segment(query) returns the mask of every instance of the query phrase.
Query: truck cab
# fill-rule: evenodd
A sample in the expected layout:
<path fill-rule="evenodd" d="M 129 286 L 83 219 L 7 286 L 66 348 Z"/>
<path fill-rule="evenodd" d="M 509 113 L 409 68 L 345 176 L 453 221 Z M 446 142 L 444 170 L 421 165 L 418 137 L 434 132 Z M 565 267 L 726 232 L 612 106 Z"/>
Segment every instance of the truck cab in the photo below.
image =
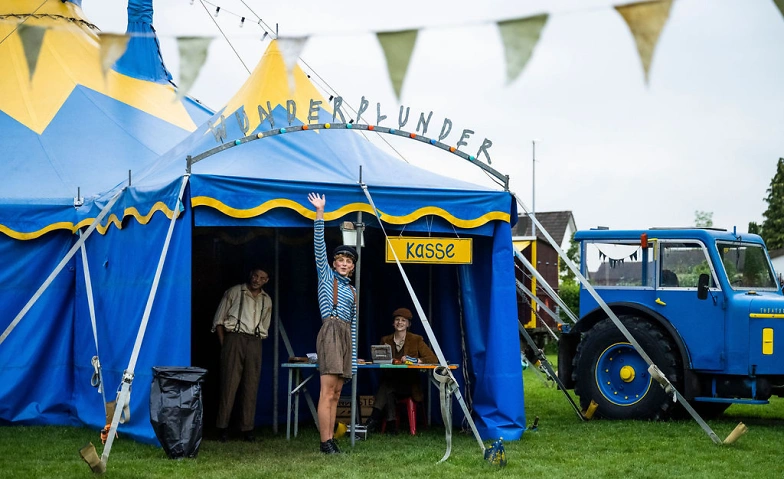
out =
<path fill-rule="evenodd" d="M 710 416 L 720 414 L 732 403 L 764 404 L 772 394 L 782 395 L 784 384 L 784 300 L 762 238 L 751 234 L 740 235 L 725 230 L 694 228 L 663 228 L 659 229 L 611 231 L 607 229 L 579 231 L 575 236 L 581 247 L 581 273 L 628 329 L 645 352 L 698 412 Z M 649 375 L 646 363 L 582 284 L 580 294 L 579 321 L 563 331 L 559 347 L 559 378 L 580 397 L 581 406 L 586 409 L 592 400 L 598 404 L 596 414 L 608 418 L 664 419 L 677 412 L 672 401 Z"/>

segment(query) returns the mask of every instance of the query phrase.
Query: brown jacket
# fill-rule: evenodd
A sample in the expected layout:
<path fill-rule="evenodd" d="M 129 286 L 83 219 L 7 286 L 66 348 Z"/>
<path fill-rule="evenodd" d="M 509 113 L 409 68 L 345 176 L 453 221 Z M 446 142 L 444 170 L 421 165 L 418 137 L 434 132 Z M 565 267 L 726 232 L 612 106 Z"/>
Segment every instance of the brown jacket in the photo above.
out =
<path fill-rule="evenodd" d="M 422 336 L 407 331 L 403 347 L 398 353 L 394 340 L 394 333 L 381 338 L 381 344 L 388 344 L 391 346 L 393 358 L 400 359 L 404 356 L 411 356 L 419 359 L 421 363 L 430 364 L 438 364 L 438 359 L 431 349 L 425 342 Z M 407 370 L 406 372 L 415 373 L 410 375 L 412 382 L 411 387 L 412 397 L 416 402 L 421 402 L 424 397 L 419 384 L 419 378 L 413 370 Z"/>

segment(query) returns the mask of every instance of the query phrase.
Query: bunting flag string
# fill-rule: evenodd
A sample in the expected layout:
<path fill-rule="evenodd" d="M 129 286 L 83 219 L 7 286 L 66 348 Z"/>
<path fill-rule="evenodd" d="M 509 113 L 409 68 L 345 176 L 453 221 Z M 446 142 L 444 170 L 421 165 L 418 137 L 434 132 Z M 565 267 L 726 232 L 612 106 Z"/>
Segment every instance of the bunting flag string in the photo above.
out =
<path fill-rule="evenodd" d="M 30 82 L 32 80 L 36 67 L 44 36 L 46 29 L 41 27 L 25 24 L 21 24 L 16 31 L 21 39 L 26 61 L 28 68 Z"/>
<path fill-rule="evenodd" d="M 505 53 L 507 77 L 507 84 L 511 83 L 521 74 L 532 54 L 548 18 L 548 14 L 544 14 L 531 17 L 498 22 L 498 26 L 502 39 Z"/>
<path fill-rule="evenodd" d="M 213 37 L 178 37 L 177 40 L 180 59 L 180 79 L 179 86 L 177 90 L 176 101 L 181 100 L 188 92 L 195 82 L 206 60 L 209 46 Z"/>
<path fill-rule="evenodd" d="M 286 71 L 290 91 L 295 91 L 295 83 L 293 71 L 303 49 L 308 37 L 297 37 L 293 38 L 279 37 L 278 42 Z"/>
<path fill-rule="evenodd" d="M 629 255 L 622 258 L 613 258 L 608 256 L 608 255 L 597 248 L 600 262 L 607 261 L 610 267 L 614 269 L 616 266 L 624 264 L 627 258 L 633 262 L 637 261 L 638 255 L 638 251 L 635 251 Z"/>
<path fill-rule="evenodd" d="M 407 30 L 395 32 L 378 32 L 377 35 L 378 40 L 381 45 L 384 52 L 391 82 L 395 92 L 396 98 L 400 99 L 400 95 L 405 77 L 418 34 L 418 30 Z"/>
<path fill-rule="evenodd" d="M 654 50 L 662 30 L 669 16 L 672 0 L 642 0 L 637 2 L 614 7 L 624 19 L 634 38 L 643 68 L 645 81 L 647 85 Z M 518 78 L 533 54 L 549 15 L 545 13 L 536 15 L 495 21 L 501 36 L 505 55 L 506 67 L 506 83 L 510 84 Z M 384 52 L 391 84 L 397 98 L 399 99 L 419 29 L 401 31 L 374 31 Z M 227 14 L 240 19 L 239 27 L 244 26 L 247 16 L 226 10 L 220 6 L 207 0 L 198 0 L 203 6 L 208 5 L 213 8 L 213 16 L 217 18 L 220 14 Z M 259 20 L 255 22 L 264 32 L 262 41 L 269 35 L 269 26 L 242 0 L 242 4 Z M 784 0 L 773 0 L 779 4 L 784 4 Z M 276 25 L 275 38 L 278 38 Z M 196 0 L 189 0 L 192 5 Z"/>
<path fill-rule="evenodd" d="M 105 80 L 109 69 L 113 67 L 117 60 L 121 58 L 125 52 L 130 38 L 127 34 L 99 33 L 100 45 L 100 54 L 99 54 L 102 72 Z"/>
<path fill-rule="evenodd" d="M 673 0 L 648 0 L 613 7 L 625 21 L 634 39 L 643 69 L 645 82 L 648 83 L 654 51 L 670 13 Z M 510 84 L 519 78 L 533 54 L 550 15 L 544 14 L 495 21 L 500 33 L 506 65 L 506 83 Z M 380 31 L 375 33 L 384 53 L 391 82 L 395 95 L 399 99 L 418 35 L 419 29 L 401 31 Z M 212 38 L 200 37 L 177 37 L 181 59 L 180 63 L 186 66 L 177 95 L 185 95 L 197 78 L 206 59 L 206 50 Z M 39 27 L 24 25 L 24 18 L 17 32 L 22 41 L 31 79 L 34 73 L 44 36 L 45 30 Z M 104 75 L 124 53 L 129 37 L 125 35 L 98 34 L 101 38 L 101 65 Z M 309 37 L 304 36 L 281 41 L 288 72 L 292 68 Z M 215 22 L 220 15 L 235 17 L 242 28 L 249 17 L 226 9 L 208 0 L 198 0 Z M 248 22 L 256 25 L 264 32 L 260 39 L 278 38 L 277 25 L 274 32 L 243 0 L 242 3 L 257 20 Z M 773 0 L 778 9 L 784 14 L 784 0 Z M 196 0 L 189 0 L 193 5 Z M 89 28 L 96 28 L 90 23 Z"/>
<path fill-rule="evenodd" d="M 634 38 L 643 68 L 645 82 L 648 83 L 650 66 L 659 37 L 669 16 L 672 0 L 658 0 L 660 1 L 636 3 L 614 7 L 624 19 Z"/>

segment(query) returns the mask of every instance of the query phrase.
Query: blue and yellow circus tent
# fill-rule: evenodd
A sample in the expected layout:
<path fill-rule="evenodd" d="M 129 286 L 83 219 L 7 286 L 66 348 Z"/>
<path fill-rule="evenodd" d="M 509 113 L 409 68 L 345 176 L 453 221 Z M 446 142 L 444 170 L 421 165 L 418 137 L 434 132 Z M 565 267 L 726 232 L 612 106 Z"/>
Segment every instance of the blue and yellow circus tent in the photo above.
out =
<path fill-rule="evenodd" d="M 278 364 L 313 351 L 320 322 L 315 296 L 316 279 L 312 248 L 313 212 L 306 195 L 313 190 L 327 195 L 327 238 L 330 248 L 341 242 L 338 225 L 343 221 L 357 221 L 359 212 L 367 226 L 361 264 L 359 356 L 368 358 L 370 346 L 391 330 L 390 313 L 399 306 L 414 308 L 396 266 L 384 261 L 384 238 L 358 181 L 366 183 L 389 234 L 472 238 L 474 263 L 467 265 L 405 265 L 447 359 L 460 365 L 459 381 L 472 405 L 474 418 L 483 437 L 519 438 L 525 426 L 510 224 L 517 216 L 512 195 L 427 172 L 380 151 L 356 131 L 335 128 L 274 135 L 246 141 L 265 131 L 308 123 L 311 101 L 319 102 L 319 123 L 341 121 L 325 108 L 330 105 L 296 66 L 290 84 L 278 44 L 273 41 L 246 83 L 223 109 L 135 178 L 132 187 L 118 187 L 79 209 L 81 222 L 93 221 L 116 194 L 118 200 L 86 244 L 100 318 L 101 358 L 108 384 L 118 384 L 144 319 L 148 319 L 138 355 L 130 404 L 131 417 L 147 418 L 151 366 L 204 366 L 210 371 L 205 389 L 206 423 L 215 407 L 218 350 L 216 338 L 209 332 L 216 307 L 225 288 L 244 280 L 250 264 L 262 264 L 273 277 L 267 288 L 274 298 L 276 327 L 264 344 L 263 370 L 256 416 L 257 424 L 279 423 L 284 417 L 286 394 L 282 378 L 275 397 Z M 75 330 L 76 368 L 89 375 L 89 358 L 93 351 L 87 307 L 79 302 Z M 98 428 L 104 424 L 88 384 L 75 384 L 74 405 L 81 420 Z M 154 440 L 146 419 L 120 426 L 120 431 L 143 440 Z M 361 394 L 373 394 L 373 378 L 360 376 Z M 292 351 L 276 342 L 286 332 Z M 272 112 L 273 125 L 259 109 Z M 199 156 L 217 147 L 221 150 L 210 156 Z M 420 323 L 412 329 L 423 334 Z"/>
<path fill-rule="evenodd" d="M 130 2 L 128 32 L 133 35 L 122 58 L 104 74 L 101 68 L 101 31 L 84 17 L 79 0 L 7 0 L 0 2 L 0 118 L 0 252 L 4 265 L 0 272 L 3 287 L 0 293 L 0 330 L 5 330 L 76 241 L 79 220 L 75 204 L 127 180 L 130 173 L 144 168 L 185 137 L 213 113 L 189 98 L 178 102 L 170 77 L 162 62 L 153 29 L 151 0 Z M 0 345 L 0 423 L 31 424 L 59 424 L 78 423 L 72 400 L 74 377 L 73 329 L 77 298 L 76 262 L 71 259 L 29 310 L 20 323 Z"/>

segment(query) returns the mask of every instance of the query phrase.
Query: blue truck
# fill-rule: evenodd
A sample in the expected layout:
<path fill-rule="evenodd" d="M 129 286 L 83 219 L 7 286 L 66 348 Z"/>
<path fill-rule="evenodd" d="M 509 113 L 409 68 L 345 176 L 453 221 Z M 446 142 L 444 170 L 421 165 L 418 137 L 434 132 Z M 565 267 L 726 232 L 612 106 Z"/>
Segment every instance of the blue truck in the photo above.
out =
<path fill-rule="evenodd" d="M 637 341 L 642 349 L 697 411 L 707 417 L 720 416 L 732 403 L 765 404 L 771 396 L 784 394 L 784 296 L 774 273 L 764 242 L 759 236 L 709 228 L 671 228 L 615 231 L 604 228 L 576 232 L 575 239 L 580 245 L 582 274 Z M 595 415 L 612 419 L 664 419 L 684 412 L 649 374 L 647 364 L 586 289 L 581 285 L 579 321 L 563 330 L 558 351 L 558 376 L 567 389 L 573 389 L 585 411 L 593 400 L 597 405 Z"/>

